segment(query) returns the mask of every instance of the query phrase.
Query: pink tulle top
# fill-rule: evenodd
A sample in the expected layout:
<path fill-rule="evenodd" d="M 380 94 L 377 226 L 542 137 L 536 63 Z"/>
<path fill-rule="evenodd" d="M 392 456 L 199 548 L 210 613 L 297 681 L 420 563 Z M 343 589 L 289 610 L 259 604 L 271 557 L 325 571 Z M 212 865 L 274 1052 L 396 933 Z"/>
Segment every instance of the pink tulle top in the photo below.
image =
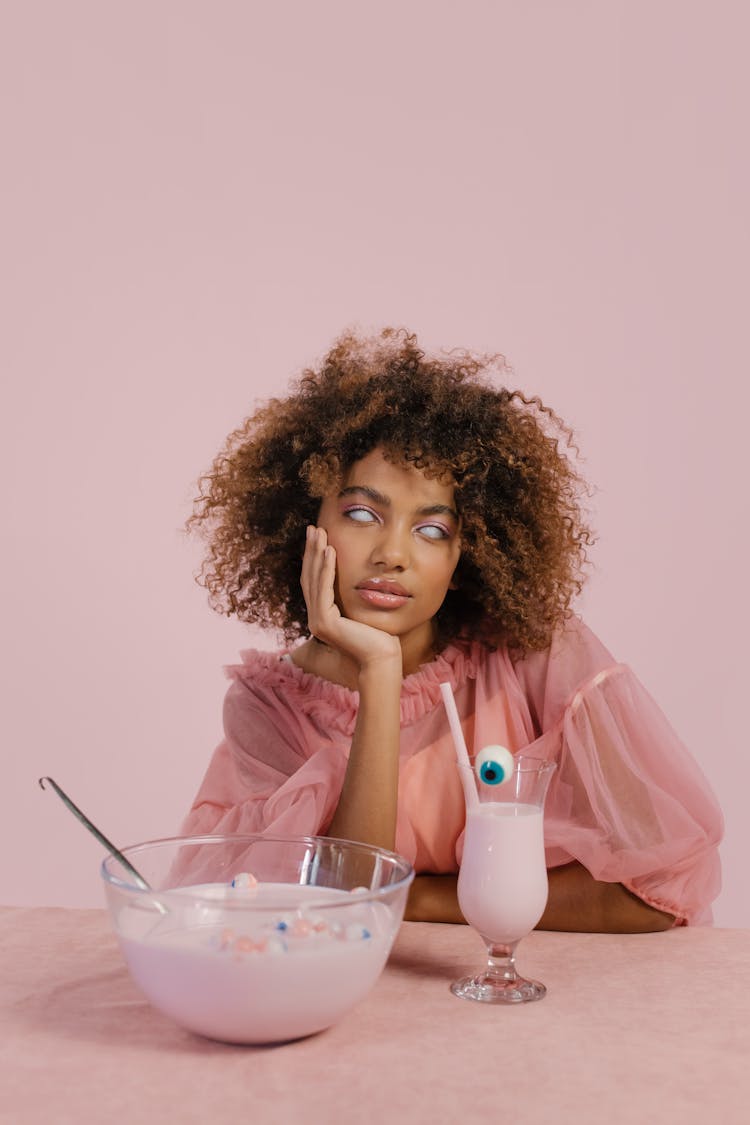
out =
<path fill-rule="evenodd" d="M 547 649 L 513 662 L 505 649 L 491 651 L 477 643 L 455 643 L 403 681 L 401 700 L 401 742 L 396 850 L 412 862 L 418 873 L 456 873 L 461 859 L 465 810 L 454 747 L 439 689 L 440 682 L 451 683 L 470 755 L 496 743 L 557 762 L 545 805 L 545 842 L 548 868 L 578 860 L 597 880 L 619 882 L 648 903 L 675 915 L 677 924 L 710 922 L 710 905 L 720 889 L 718 846 L 723 828 L 721 812 L 706 779 L 649 694 L 626 665 L 617 663 L 586 626 L 572 618 Z M 338 803 L 357 714 L 358 693 L 300 670 L 284 653 L 243 651 L 241 664 L 226 668 L 231 681 L 224 705 L 225 737 L 216 750 L 182 830 L 187 833 L 325 834 Z"/>

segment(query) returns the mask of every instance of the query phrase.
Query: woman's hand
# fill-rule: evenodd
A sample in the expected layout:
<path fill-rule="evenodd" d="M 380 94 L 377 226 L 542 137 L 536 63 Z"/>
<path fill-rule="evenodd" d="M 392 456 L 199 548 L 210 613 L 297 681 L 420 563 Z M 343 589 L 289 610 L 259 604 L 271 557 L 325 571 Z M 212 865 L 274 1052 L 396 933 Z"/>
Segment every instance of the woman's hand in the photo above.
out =
<path fill-rule="evenodd" d="M 307 530 L 307 538 L 302 567 L 301 583 L 308 611 L 308 624 L 312 635 L 331 649 L 337 661 L 335 680 L 359 690 L 357 719 L 339 801 L 326 834 L 335 838 L 352 839 L 393 850 L 396 830 L 400 733 L 400 698 L 403 664 L 400 639 L 379 629 L 343 616 L 335 602 L 336 555 L 324 529 L 310 526 Z"/>
<path fill-rule="evenodd" d="M 335 601 L 334 589 L 336 565 L 335 549 L 327 543 L 327 534 L 323 528 L 308 526 L 305 550 L 302 563 L 301 584 L 308 611 L 308 626 L 312 635 L 354 662 L 360 672 L 372 668 L 383 662 L 401 661 L 401 647 L 398 638 L 374 627 L 343 617 Z"/>

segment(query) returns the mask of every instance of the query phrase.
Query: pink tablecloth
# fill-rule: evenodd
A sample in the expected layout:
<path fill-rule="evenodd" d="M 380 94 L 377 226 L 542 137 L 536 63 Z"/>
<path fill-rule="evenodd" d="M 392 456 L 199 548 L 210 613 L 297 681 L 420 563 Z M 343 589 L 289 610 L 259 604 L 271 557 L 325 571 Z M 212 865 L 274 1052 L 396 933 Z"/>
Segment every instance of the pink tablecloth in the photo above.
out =
<path fill-rule="evenodd" d="M 750 1110 L 750 933 L 740 930 L 680 929 L 661 934 L 628 936 L 533 933 L 520 947 L 519 966 L 548 984 L 548 996 L 539 1003 L 506 1009 L 458 1000 L 448 990 L 449 981 L 482 963 L 480 939 L 465 927 L 405 923 L 387 969 L 369 997 L 329 1032 L 280 1047 L 227 1047 L 191 1036 L 152 1010 L 130 982 L 104 911 L 0 908 L 3 957 L 0 975 L 0 1120 L 9 1125 L 134 1125 L 157 1122 L 167 1125 L 294 1125 L 509 1122 L 515 1125 L 657 1123 L 748 1125 Z"/>

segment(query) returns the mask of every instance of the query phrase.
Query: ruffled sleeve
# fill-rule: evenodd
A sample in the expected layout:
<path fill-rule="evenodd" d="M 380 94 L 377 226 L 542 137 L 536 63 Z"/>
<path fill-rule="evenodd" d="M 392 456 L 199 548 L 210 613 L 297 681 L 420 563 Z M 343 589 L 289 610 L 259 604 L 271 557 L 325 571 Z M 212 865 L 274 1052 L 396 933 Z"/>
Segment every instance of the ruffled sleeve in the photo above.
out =
<path fill-rule="evenodd" d="M 650 695 L 627 666 L 616 663 L 585 627 L 579 623 L 544 657 L 531 658 L 531 666 L 526 670 L 530 702 L 543 718 L 541 736 L 524 751 L 557 760 L 558 768 L 550 786 L 545 811 L 545 839 L 549 867 L 577 859 L 597 880 L 619 882 L 643 900 L 675 916 L 677 924 L 710 922 L 710 904 L 721 889 L 718 847 L 723 831 L 722 815 L 708 782 Z M 584 667 L 590 673 L 572 687 Z"/>
<path fill-rule="evenodd" d="M 295 835 L 324 834 L 334 814 L 346 767 L 345 740 L 336 741 L 297 706 L 302 673 L 290 666 L 276 668 L 278 657 L 272 654 L 248 653 L 248 664 L 226 669 L 233 681 L 226 695 L 223 715 L 225 737 L 215 751 L 197 795 L 181 829 L 183 834 L 232 833 Z"/>

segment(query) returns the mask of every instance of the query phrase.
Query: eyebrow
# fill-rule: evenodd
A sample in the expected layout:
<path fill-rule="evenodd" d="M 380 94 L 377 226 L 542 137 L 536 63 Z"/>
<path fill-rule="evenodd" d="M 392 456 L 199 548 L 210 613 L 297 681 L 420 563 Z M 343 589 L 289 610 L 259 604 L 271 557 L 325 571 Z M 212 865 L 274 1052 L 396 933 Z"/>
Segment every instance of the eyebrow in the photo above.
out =
<path fill-rule="evenodd" d="M 339 499 L 356 493 L 366 496 L 374 503 L 384 507 L 391 507 L 391 502 L 389 497 L 368 486 L 351 486 L 342 489 L 339 494 Z M 457 511 L 446 505 L 437 504 L 420 507 L 416 513 L 420 515 L 446 515 L 452 518 L 456 523 L 460 522 Z"/>

